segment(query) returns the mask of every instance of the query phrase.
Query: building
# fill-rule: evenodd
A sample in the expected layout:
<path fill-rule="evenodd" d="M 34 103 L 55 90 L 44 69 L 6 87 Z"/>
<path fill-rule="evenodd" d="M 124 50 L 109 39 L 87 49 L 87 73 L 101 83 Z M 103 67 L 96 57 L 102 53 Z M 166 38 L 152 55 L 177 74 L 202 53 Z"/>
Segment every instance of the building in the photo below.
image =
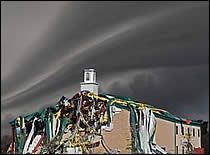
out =
<path fill-rule="evenodd" d="M 180 123 L 179 120 L 175 119 L 168 120 L 168 118 L 158 118 L 158 116 L 156 116 L 157 120 L 156 138 L 156 142 L 169 153 L 178 154 L 187 154 L 193 151 L 195 147 L 196 148 L 200 148 L 201 146 L 201 135 L 200 124 L 194 121 L 189 124 L 186 123 L 186 120 Z"/>
<path fill-rule="evenodd" d="M 63 96 L 55 105 L 24 116 L 18 116 L 17 118 L 10 122 L 11 128 L 11 143 L 8 152 L 13 153 L 26 154 L 30 153 L 41 154 L 59 154 L 98 153 L 96 154 L 107 152 L 113 154 L 120 152 L 121 154 L 130 153 L 175 154 L 198 153 L 202 153 L 201 142 L 202 136 L 201 127 L 201 121 L 191 120 L 180 118 L 172 114 L 167 111 L 132 99 L 128 97 L 117 96 L 109 94 L 102 94 L 98 95 L 98 84 L 96 81 L 96 71 L 93 69 L 84 69 L 84 80 L 81 84 L 81 91 L 76 94 L 70 99 Z"/>
<path fill-rule="evenodd" d="M 162 147 L 166 152 L 174 154 L 187 154 L 192 152 L 196 148 L 201 148 L 201 122 L 194 120 L 189 120 L 177 117 L 171 114 L 166 115 L 155 113 L 157 124 L 155 136 L 156 143 Z M 121 150 L 121 153 L 129 153 L 129 149 L 126 149 L 130 142 L 131 136 L 130 138 L 129 117 L 129 112 L 123 110 L 121 113 L 117 114 L 113 117 L 113 123 L 110 132 L 103 131 L 104 136 L 108 144 L 114 148 L 117 148 Z M 81 90 L 88 90 L 98 94 L 98 85 L 95 80 L 96 80 L 96 71 L 92 69 L 84 69 L 84 82 L 81 83 Z M 103 153 L 103 148 L 97 148 L 98 153 Z M 89 74 L 92 79 L 89 83 Z"/>

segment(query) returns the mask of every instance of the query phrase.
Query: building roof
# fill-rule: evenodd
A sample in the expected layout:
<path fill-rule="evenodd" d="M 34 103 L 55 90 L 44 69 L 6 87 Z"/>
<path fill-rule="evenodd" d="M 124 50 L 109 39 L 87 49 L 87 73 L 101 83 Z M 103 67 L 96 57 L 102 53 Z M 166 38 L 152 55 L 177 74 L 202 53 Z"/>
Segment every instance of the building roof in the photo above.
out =
<path fill-rule="evenodd" d="M 156 117 L 162 119 L 173 122 L 178 123 L 180 123 L 187 124 L 187 120 L 186 118 L 182 118 L 172 114 L 169 112 L 165 110 L 157 108 L 149 104 L 141 102 L 135 100 L 130 97 L 123 96 L 119 96 L 110 94 L 105 95 L 102 94 L 98 96 L 111 96 L 115 98 L 116 99 L 120 99 L 126 101 L 130 101 L 138 103 L 140 103 L 151 109 L 152 109 L 153 112 Z M 200 126 L 202 123 L 202 121 L 198 120 L 191 120 L 190 125 Z"/>
<path fill-rule="evenodd" d="M 147 107 L 151 109 L 156 117 L 162 119 L 173 122 L 178 123 L 187 124 L 186 120 L 188 119 L 184 118 L 183 118 L 176 116 L 165 110 L 157 108 L 151 105 L 141 102 L 135 100 L 130 97 L 113 95 L 111 94 L 99 94 L 98 96 L 94 94 L 90 93 L 97 98 L 100 98 L 104 100 L 110 101 L 111 104 L 116 106 L 117 107 L 129 110 L 127 106 L 126 106 L 127 103 L 131 104 L 134 104 L 138 106 Z M 34 112 L 23 117 L 27 120 L 31 120 L 34 116 L 39 117 L 44 117 L 44 113 L 46 112 L 46 109 L 42 109 L 37 112 Z M 197 120 L 191 120 L 190 125 L 200 126 L 202 123 L 201 121 Z M 48 109 L 50 108 L 55 110 L 57 107 L 55 106 L 57 105 L 48 107 Z M 11 124 L 12 125 L 13 125 L 16 119 L 15 119 L 9 123 Z M 118 103 L 123 103 L 121 104 L 116 104 Z M 122 104 L 125 103 L 126 103 L 126 104 Z"/>

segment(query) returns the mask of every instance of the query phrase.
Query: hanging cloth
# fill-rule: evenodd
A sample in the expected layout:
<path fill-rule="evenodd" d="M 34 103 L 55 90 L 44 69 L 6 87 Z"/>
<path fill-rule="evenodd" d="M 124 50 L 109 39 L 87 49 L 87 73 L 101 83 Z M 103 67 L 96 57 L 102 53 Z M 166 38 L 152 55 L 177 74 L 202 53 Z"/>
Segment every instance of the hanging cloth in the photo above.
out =
<path fill-rule="evenodd" d="M 35 117 L 33 121 L 32 127 L 28 137 L 25 143 L 24 149 L 23 150 L 23 154 L 26 154 L 27 153 L 30 142 L 34 133 L 34 127 L 35 125 L 34 124 L 37 119 L 37 117 Z"/>

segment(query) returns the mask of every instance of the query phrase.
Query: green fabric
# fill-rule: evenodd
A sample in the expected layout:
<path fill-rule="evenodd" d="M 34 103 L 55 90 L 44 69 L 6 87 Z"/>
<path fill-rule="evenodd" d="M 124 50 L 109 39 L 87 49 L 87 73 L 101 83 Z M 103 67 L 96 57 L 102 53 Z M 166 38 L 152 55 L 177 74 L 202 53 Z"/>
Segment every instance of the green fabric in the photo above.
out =
<path fill-rule="evenodd" d="M 14 137 L 15 137 L 15 153 L 18 153 L 19 150 L 19 141 L 17 136 L 17 129 L 16 129 L 17 127 L 15 122 L 15 128 L 14 128 Z M 16 121 L 15 121 L 16 122 Z"/>
<path fill-rule="evenodd" d="M 50 113 L 50 117 L 51 127 L 51 136 L 53 136 L 53 113 Z"/>
<path fill-rule="evenodd" d="M 151 136 L 149 140 L 151 142 L 155 141 L 154 140 L 155 135 L 156 131 L 157 130 L 155 130 Z M 155 124 L 154 128 L 156 129 L 156 123 Z M 151 122 L 150 121 L 150 123 L 151 123 Z"/>
<path fill-rule="evenodd" d="M 107 104 L 107 108 L 108 122 L 108 127 L 110 125 L 111 121 L 111 114 L 110 107 L 111 109 L 110 105 L 112 101 L 113 100 L 109 100 Z"/>
<path fill-rule="evenodd" d="M 184 124 L 186 124 L 186 119 L 182 118 L 179 118 L 172 114 L 168 112 L 161 112 L 161 114 L 154 112 L 155 117 L 170 121 L 177 123 L 180 123 L 180 119 L 184 121 Z M 117 96 L 115 95 L 108 94 L 104 95 L 100 95 L 103 97 L 105 97 L 110 100 L 108 102 L 111 100 L 115 99 L 119 99 L 130 104 L 136 105 L 136 106 L 140 103 L 135 102 L 135 101 L 128 97 Z M 201 124 L 200 122 L 196 120 L 190 120 L 192 121 L 191 124 L 191 125 L 200 126 Z M 149 108 L 153 108 L 155 107 L 148 104 L 146 104 L 144 103 L 145 106 Z M 115 106 L 121 108 L 128 110 L 129 109 L 122 106 Z M 111 99 L 107 96 L 115 97 L 112 99 Z"/>
<path fill-rule="evenodd" d="M 60 131 L 63 136 L 63 134 L 64 130 L 68 122 L 68 119 L 64 117 L 65 118 L 61 118 L 60 121 Z"/>
<path fill-rule="evenodd" d="M 23 121 L 23 117 L 20 117 L 20 138 L 19 145 L 19 149 L 18 153 L 21 154 L 23 150 L 24 146 L 24 139 L 25 141 L 24 136 L 25 138 L 24 134 L 25 136 L 24 132 L 24 128 L 22 128 L 24 122 Z"/>
<path fill-rule="evenodd" d="M 50 140 L 50 129 L 49 122 L 50 124 L 49 118 L 49 117 L 45 119 L 45 129 L 46 137 L 46 141 L 49 142 Z M 49 115 L 49 114 L 48 113 L 48 115 Z"/>
<path fill-rule="evenodd" d="M 169 113 L 161 113 L 161 114 L 154 112 L 155 117 L 169 121 L 177 123 L 180 123 L 180 119 L 183 120 L 183 124 L 186 124 L 186 119 L 180 118 L 177 117 Z M 196 126 L 200 126 L 201 124 L 201 123 L 195 120 L 191 120 L 193 121 L 189 124 Z"/>
<path fill-rule="evenodd" d="M 135 109 L 132 105 L 129 105 L 130 111 L 130 124 L 133 132 L 134 144 L 134 149 L 135 153 L 142 153 L 140 139 L 139 130 L 138 132 L 139 124 L 137 123 L 138 121 L 137 122 L 138 117 L 137 119 Z"/>
<path fill-rule="evenodd" d="M 46 115 L 47 110 L 45 109 L 43 109 L 39 111 L 39 117 L 41 120 L 45 120 L 43 119 L 47 116 Z"/>

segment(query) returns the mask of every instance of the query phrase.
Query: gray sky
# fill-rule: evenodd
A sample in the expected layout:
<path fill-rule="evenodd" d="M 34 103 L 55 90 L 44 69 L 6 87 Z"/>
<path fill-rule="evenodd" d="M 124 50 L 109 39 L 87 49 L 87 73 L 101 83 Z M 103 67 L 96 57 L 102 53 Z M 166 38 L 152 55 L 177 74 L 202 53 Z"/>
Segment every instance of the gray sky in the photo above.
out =
<path fill-rule="evenodd" d="M 1 128 L 3 134 L 8 132 L 9 121 L 18 115 L 30 113 L 51 104 L 55 104 L 60 97 L 64 95 L 70 98 L 79 91 L 82 78 L 83 69 L 91 67 L 97 69 L 97 78 L 100 85 L 100 92 L 124 96 L 129 96 L 137 100 L 146 102 L 159 108 L 165 109 L 176 115 L 183 117 L 187 115 L 192 119 L 201 119 L 208 120 L 209 110 L 209 17 L 209 2 L 194 2 L 98 2 L 40 2 L 17 2 L 1 2 L 1 42 L 2 44 L 1 53 Z"/>

